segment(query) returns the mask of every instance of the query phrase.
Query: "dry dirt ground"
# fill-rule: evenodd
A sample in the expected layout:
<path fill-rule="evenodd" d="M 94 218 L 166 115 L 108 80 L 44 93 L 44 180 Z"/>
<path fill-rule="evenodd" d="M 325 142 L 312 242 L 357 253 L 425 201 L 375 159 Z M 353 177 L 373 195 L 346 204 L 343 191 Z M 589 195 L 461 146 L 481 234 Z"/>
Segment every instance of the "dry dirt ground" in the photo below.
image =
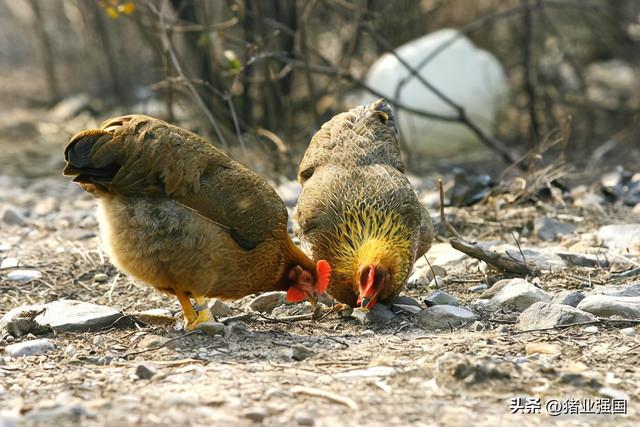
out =
<path fill-rule="evenodd" d="M 640 338 L 621 335 L 618 324 L 597 325 L 597 333 L 580 326 L 549 331 L 518 333 L 513 323 L 518 314 L 503 313 L 459 329 L 434 333 L 418 328 L 409 314 L 401 314 L 387 323 L 364 325 L 337 312 L 316 321 L 290 321 L 252 313 L 228 324 L 222 336 L 187 335 L 175 325 L 135 324 L 88 333 L 58 333 L 45 336 L 56 345 L 52 352 L 16 359 L 1 355 L 8 342 L 0 342 L 0 426 L 24 425 L 151 426 L 311 425 L 422 426 L 544 426 L 640 426 Z M 54 176 L 60 162 L 54 158 L 36 163 L 2 160 L 11 176 L 0 176 L 0 200 L 23 210 L 27 222 L 21 226 L 0 225 L 0 258 L 16 257 L 22 266 L 39 270 L 43 277 L 19 285 L 6 280 L 6 271 L 0 271 L 0 315 L 23 304 L 75 299 L 120 308 L 126 315 L 153 308 L 168 308 L 179 317 L 178 303 L 115 271 L 99 247 L 93 200 L 62 177 Z M 567 247 L 583 244 L 602 223 L 633 222 L 630 208 L 607 206 L 598 216 L 578 207 L 533 203 L 510 210 L 485 207 L 447 211 L 458 230 L 474 238 L 512 243 L 515 230 L 522 246 L 547 247 L 533 233 L 531 224 L 540 214 L 572 219 L 579 228 L 553 245 Z M 468 256 L 462 260 L 443 264 L 447 279 L 442 289 L 469 305 L 479 297 L 469 287 L 506 277 Z M 602 399 L 612 394 L 628 397 L 627 415 L 564 415 L 553 417 L 546 413 L 545 403 L 551 399 Z M 609 269 L 582 268 L 540 275 L 539 285 L 549 293 L 606 283 L 616 264 Z M 511 414 L 510 400 L 517 397 L 541 398 L 541 414 Z M 558 354 L 540 354 L 525 347 L 533 343 L 550 343 L 559 346 Z M 425 286 L 408 288 L 405 293 L 421 300 L 433 290 Z M 247 299 L 231 303 L 233 317 L 245 315 Z M 150 379 L 139 379 L 139 364 L 156 371 Z M 312 354 L 298 355 L 299 344 L 311 350 Z M 21 174 L 16 165 L 30 165 L 29 173 Z M 107 274 L 106 282 L 93 280 L 99 273 Z M 640 263 L 640 258 L 629 255 L 630 263 Z"/>

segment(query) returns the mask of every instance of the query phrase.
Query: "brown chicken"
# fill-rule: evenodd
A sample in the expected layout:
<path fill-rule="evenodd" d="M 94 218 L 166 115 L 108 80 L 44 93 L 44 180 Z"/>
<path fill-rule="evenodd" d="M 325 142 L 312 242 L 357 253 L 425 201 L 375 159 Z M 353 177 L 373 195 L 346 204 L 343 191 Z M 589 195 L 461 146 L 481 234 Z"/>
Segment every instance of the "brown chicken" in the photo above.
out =
<path fill-rule="evenodd" d="M 425 208 L 421 205 L 404 172 L 398 141 L 398 131 L 392 111 L 383 99 L 368 105 L 358 107 L 334 117 L 314 135 L 299 168 L 298 179 L 303 186 L 296 209 L 297 232 L 315 259 L 326 259 L 333 268 L 328 292 L 342 303 L 370 308 L 378 301 L 387 301 L 399 294 L 405 284 L 416 258 L 426 253 L 430 246 L 433 234 L 432 222 Z"/>
<path fill-rule="evenodd" d="M 140 115 L 129 115 L 108 120 L 97 129 L 86 130 L 73 136 L 65 151 L 66 166 L 63 173 L 72 177 L 83 189 L 98 197 L 101 236 L 111 260 L 120 269 L 162 291 L 176 296 L 183 308 L 186 329 L 191 329 L 212 316 L 206 305 L 206 297 L 234 299 L 258 292 L 274 290 L 287 291 L 289 301 L 299 301 L 308 298 L 314 303 L 327 286 L 330 270 L 325 260 L 314 264 L 292 241 L 287 232 L 287 212 L 284 204 L 277 194 L 264 180 L 242 165 L 234 161 L 198 135 L 151 117 Z M 189 298 L 194 298 L 198 305 L 195 311 Z"/>

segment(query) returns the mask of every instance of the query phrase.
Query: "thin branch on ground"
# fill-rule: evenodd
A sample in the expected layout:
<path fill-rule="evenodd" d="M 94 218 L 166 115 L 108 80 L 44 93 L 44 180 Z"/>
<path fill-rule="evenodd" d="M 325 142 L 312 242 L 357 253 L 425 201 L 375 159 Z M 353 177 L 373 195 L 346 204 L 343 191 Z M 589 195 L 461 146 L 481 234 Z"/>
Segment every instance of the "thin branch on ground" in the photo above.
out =
<path fill-rule="evenodd" d="M 572 323 L 568 324 L 561 325 L 557 325 L 550 327 L 531 329 L 511 332 L 512 335 L 518 335 L 526 333 L 535 332 L 545 332 L 564 329 L 576 326 L 584 326 L 602 324 L 640 324 L 640 319 L 618 319 L 598 318 L 598 319 L 589 321 Z"/>
<path fill-rule="evenodd" d="M 444 212 L 444 191 L 442 181 L 440 178 L 438 181 L 440 197 L 440 217 L 442 225 L 454 236 L 448 240 L 450 244 L 453 248 L 462 252 L 469 256 L 483 261 L 501 270 L 522 275 L 537 275 L 538 269 L 528 267 L 525 262 L 511 257 L 507 254 L 503 254 L 482 248 L 476 243 L 472 243 L 465 240 L 446 219 Z"/>

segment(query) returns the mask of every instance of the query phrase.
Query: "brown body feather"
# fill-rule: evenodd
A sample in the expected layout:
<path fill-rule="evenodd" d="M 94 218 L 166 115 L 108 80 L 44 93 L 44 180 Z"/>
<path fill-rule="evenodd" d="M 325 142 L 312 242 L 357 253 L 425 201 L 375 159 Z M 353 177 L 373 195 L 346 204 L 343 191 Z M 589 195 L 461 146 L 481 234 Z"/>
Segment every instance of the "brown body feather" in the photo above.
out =
<path fill-rule="evenodd" d="M 127 273 L 161 290 L 172 294 L 179 292 L 195 297 L 237 298 L 260 291 L 286 290 L 291 283 L 287 271 L 296 264 L 314 272 L 314 264 L 290 239 L 287 233 L 287 213 L 283 202 L 272 188 L 253 172 L 230 158 L 199 136 L 151 117 L 132 115 L 112 119 L 102 124 L 99 129 L 82 132 L 73 137 L 65 152 L 68 164 L 64 174 L 72 175 L 81 186 L 98 197 L 102 239 L 114 264 Z"/>
<path fill-rule="evenodd" d="M 325 259 L 334 267 L 328 291 L 339 301 L 354 306 L 357 302 L 361 269 L 370 264 L 383 265 L 391 274 L 390 281 L 378 297 L 380 301 L 389 300 L 400 292 L 406 281 L 415 260 L 430 248 L 433 233 L 431 220 L 426 210 L 419 202 L 404 172 L 393 114 L 385 102 L 380 100 L 370 105 L 359 107 L 338 115 L 323 125 L 313 138 L 300 165 L 298 177 L 303 187 L 295 213 L 300 237 L 315 259 Z"/>

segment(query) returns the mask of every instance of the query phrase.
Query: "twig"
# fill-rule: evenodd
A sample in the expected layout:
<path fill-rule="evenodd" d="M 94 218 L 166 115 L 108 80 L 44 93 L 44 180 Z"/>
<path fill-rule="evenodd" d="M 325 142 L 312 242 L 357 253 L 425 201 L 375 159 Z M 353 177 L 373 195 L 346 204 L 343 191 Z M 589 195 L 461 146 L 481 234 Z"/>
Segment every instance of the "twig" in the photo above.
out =
<path fill-rule="evenodd" d="M 112 295 L 114 291 L 118 280 L 119 280 L 120 274 L 119 272 L 118 272 L 112 281 L 107 296 L 108 294 L 108 300 L 110 305 L 112 302 Z"/>
<path fill-rule="evenodd" d="M 527 266 L 526 258 L 523 252 L 518 239 L 517 238 L 514 232 L 511 232 L 512 236 L 513 237 L 520 254 L 522 257 L 522 261 L 526 270 Z"/>
<path fill-rule="evenodd" d="M 324 398 L 331 401 L 342 404 L 346 406 L 355 411 L 359 408 L 357 403 L 352 399 L 348 397 L 337 394 L 333 392 L 317 388 L 302 386 L 296 386 L 290 389 L 293 394 L 302 394 L 310 396 L 319 397 Z"/>
<path fill-rule="evenodd" d="M 537 269 L 529 268 L 526 263 L 506 255 L 484 249 L 475 243 L 467 242 L 455 229 L 452 225 L 447 222 L 444 212 L 444 190 L 441 178 L 438 181 L 440 200 L 440 212 L 441 222 L 454 237 L 449 240 L 450 245 L 454 248 L 474 258 L 479 259 L 493 266 L 503 270 L 517 274 L 529 274 L 533 275 L 537 273 Z"/>
<path fill-rule="evenodd" d="M 640 319 L 614 319 L 598 318 L 598 319 L 589 321 L 566 324 L 543 328 L 525 330 L 512 332 L 512 335 L 517 335 L 532 332 L 544 332 L 548 331 L 564 329 L 575 326 L 582 326 L 598 324 L 615 323 L 625 323 L 640 324 Z"/>
<path fill-rule="evenodd" d="M 185 338 L 197 334 L 205 334 L 200 330 L 193 330 L 177 337 L 170 339 L 159 345 L 155 347 L 150 348 L 134 352 L 126 353 L 121 357 L 125 358 L 161 349 L 165 347 L 171 343 Z"/>
<path fill-rule="evenodd" d="M 438 178 L 439 199 L 440 203 L 440 216 L 441 224 L 446 227 L 449 232 L 457 238 L 461 240 L 464 240 L 460 234 L 455 229 L 446 219 L 444 211 L 444 191 L 443 182 L 442 178 Z"/>
<path fill-rule="evenodd" d="M 289 323 L 298 321 L 313 320 L 314 313 L 309 313 L 300 315 L 288 316 L 284 316 L 276 318 L 270 317 L 258 312 L 257 315 L 262 318 L 274 322 L 280 322 Z"/>

